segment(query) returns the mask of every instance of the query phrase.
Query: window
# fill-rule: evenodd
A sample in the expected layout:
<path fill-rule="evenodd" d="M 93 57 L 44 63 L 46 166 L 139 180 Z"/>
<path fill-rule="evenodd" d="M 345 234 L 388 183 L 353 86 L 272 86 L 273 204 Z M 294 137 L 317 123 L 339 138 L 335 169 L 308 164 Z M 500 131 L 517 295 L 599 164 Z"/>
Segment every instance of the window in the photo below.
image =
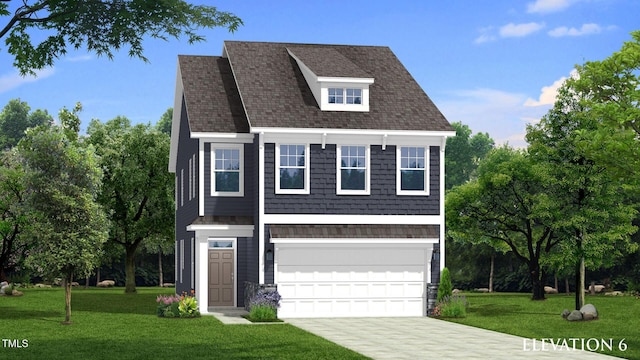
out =
<path fill-rule="evenodd" d="M 358 88 L 345 88 L 347 89 L 339 88 L 328 88 L 328 103 L 333 104 L 362 104 L 362 89 Z"/>
<path fill-rule="evenodd" d="M 282 144 L 276 146 L 276 193 L 309 194 L 309 186 L 308 145 L 296 145 Z"/>
<path fill-rule="evenodd" d="M 243 145 L 224 145 L 220 146 L 212 144 L 212 166 L 213 170 L 212 183 L 212 196 L 243 196 L 244 189 L 243 168 Z"/>
<path fill-rule="evenodd" d="M 337 194 L 344 194 L 365 195 L 369 194 L 369 146 L 338 146 L 336 159 L 338 163 L 337 170 Z"/>
<path fill-rule="evenodd" d="M 429 195 L 428 180 L 428 157 L 429 153 L 428 148 L 422 147 L 398 147 L 397 154 L 397 193 L 400 195 Z"/>

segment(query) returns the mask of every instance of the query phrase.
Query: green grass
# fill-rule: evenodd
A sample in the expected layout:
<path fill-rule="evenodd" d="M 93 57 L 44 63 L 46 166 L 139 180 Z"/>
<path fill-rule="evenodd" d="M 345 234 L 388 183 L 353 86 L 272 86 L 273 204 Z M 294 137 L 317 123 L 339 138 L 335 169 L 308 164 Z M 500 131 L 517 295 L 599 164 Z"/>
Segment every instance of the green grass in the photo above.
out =
<path fill-rule="evenodd" d="M 470 305 L 468 309 L 466 318 L 458 319 L 445 319 L 448 321 L 520 336 L 527 338 L 539 339 L 543 338 L 564 339 L 579 338 L 587 340 L 592 338 L 609 340 L 613 339 L 614 351 L 603 353 L 629 359 L 640 359 L 640 300 L 632 296 L 612 297 L 601 295 L 592 296 L 586 295 L 585 302 L 595 305 L 599 315 L 599 320 L 583 322 L 570 322 L 563 319 L 561 313 L 563 309 L 574 310 L 574 295 L 568 296 L 564 294 L 548 295 L 546 301 L 530 301 L 530 294 L 495 293 L 489 294 L 465 294 Z M 618 343 L 623 339 L 627 346 L 627 351 L 617 351 Z"/>
<path fill-rule="evenodd" d="M 21 297 L 0 297 L 0 339 L 28 340 L 28 348 L 9 348 L 0 343 L 0 358 L 5 359 L 135 359 L 174 359 L 178 358 L 197 359 L 203 358 L 222 359 L 362 359 L 366 357 L 287 324 L 275 326 L 263 325 L 224 325 L 211 316 L 182 319 L 156 317 L 156 295 L 171 293 L 173 289 L 139 288 L 136 295 L 125 295 L 122 288 L 108 289 L 74 289 L 72 295 L 72 325 L 60 325 L 64 318 L 64 291 L 60 289 L 21 289 L 25 295 Z"/>

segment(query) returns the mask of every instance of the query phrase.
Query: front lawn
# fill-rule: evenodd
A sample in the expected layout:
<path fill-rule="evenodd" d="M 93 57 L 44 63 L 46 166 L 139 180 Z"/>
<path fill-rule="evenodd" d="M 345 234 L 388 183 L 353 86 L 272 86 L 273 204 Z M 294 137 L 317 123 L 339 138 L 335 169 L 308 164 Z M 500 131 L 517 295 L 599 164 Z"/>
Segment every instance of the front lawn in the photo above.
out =
<path fill-rule="evenodd" d="M 203 358 L 220 359 L 365 359 L 365 357 L 333 343 L 287 324 L 275 326 L 265 325 L 223 325 L 212 316 L 182 319 L 156 317 L 156 298 L 157 294 L 170 294 L 174 289 L 138 288 L 138 295 L 125 295 L 122 288 L 100 289 L 72 289 L 72 325 L 60 325 L 64 318 L 64 290 L 58 289 L 22 289 L 24 297 L 0 297 L 0 358 L 5 359 L 171 359 L 199 359 Z M 10 346 L 20 344 L 20 348 Z"/>
<path fill-rule="evenodd" d="M 545 301 L 531 301 L 530 294 L 500 293 L 485 294 L 471 293 L 466 295 L 469 305 L 466 318 L 446 320 L 458 323 L 516 335 L 531 339 L 551 338 L 555 341 L 566 339 L 595 339 L 608 341 L 612 339 L 614 352 L 604 351 L 605 354 L 631 359 L 640 359 L 640 300 L 632 296 L 612 297 L 601 295 L 586 295 L 585 302 L 595 305 L 599 315 L 599 320 L 580 322 L 570 322 L 563 319 L 560 312 L 564 309 L 574 310 L 574 296 L 564 294 L 548 295 Z M 621 351 L 617 348 L 622 340 L 626 347 L 626 351 Z"/>

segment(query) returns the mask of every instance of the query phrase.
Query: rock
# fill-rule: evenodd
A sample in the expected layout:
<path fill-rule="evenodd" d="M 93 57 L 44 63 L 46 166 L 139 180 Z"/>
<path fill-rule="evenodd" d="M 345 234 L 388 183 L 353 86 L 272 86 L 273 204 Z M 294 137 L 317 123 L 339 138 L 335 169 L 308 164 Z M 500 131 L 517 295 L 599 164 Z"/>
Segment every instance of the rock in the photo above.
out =
<path fill-rule="evenodd" d="M 487 293 L 489 292 L 489 289 L 487 288 L 476 288 L 475 290 L 476 292 Z"/>
<path fill-rule="evenodd" d="M 567 317 L 566 319 L 569 321 L 581 321 L 583 317 L 582 318 L 582 313 L 578 310 L 573 310 Z"/>
<path fill-rule="evenodd" d="M 568 315 L 569 317 L 570 311 L 568 309 L 564 309 L 561 314 L 561 315 L 563 319 L 567 319 Z"/>
<path fill-rule="evenodd" d="M 6 291 L 8 291 L 9 285 L 5 282 L 2 283 L 6 285 L 4 285 L 0 286 L 0 294 L 5 294 Z M 7 293 L 7 295 L 12 295 L 8 293 Z"/>
<path fill-rule="evenodd" d="M 19 291 L 14 289 L 12 293 L 12 296 L 23 296 L 23 292 Z"/>
<path fill-rule="evenodd" d="M 34 287 L 39 288 L 51 288 L 51 285 L 49 285 L 38 283 L 39 284 L 35 284 Z"/>
<path fill-rule="evenodd" d="M 605 286 L 603 285 L 590 285 L 589 287 L 589 291 L 593 290 L 591 289 L 593 288 L 595 293 L 601 293 L 605 288 Z"/>
<path fill-rule="evenodd" d="M 586 304 L 580 309 L 580 313 L 581 313 L 584 320 L 591 320 L 596 319 L 598 318 L 598 314 L 596 309 L 594 305 L 590 304 Z"/>
<path fill-rule="evenodd" d="M 558 292 L 558 290 L 552 287 L 548 286 L 544 286 L 544 290 L 546 294 L 557 294 Z"/>
<path fill-rule="evenodd" d="M 4 281 L 3 281 L 1 282 L 0 283 L 0 288 L 1 288 L 8 285 L 8 282 Z"/>
<path fill-rule="evenodd" d="M 161 286 L 166 287 L 172 287 L 176 286 L 172 283 L 163 283 L 163 285 Z"/>
<path fill-rule="evenodd" d="M 79 286 L 79 283 L 74 281 L 74 282 L 71 283 L 72 288 L 73 287 L 75 287 Z"/>
<path fill-rule="evenodd" d="M 457 289 L 453 289 L 452 292 L 452 294 L 457 294 L 461 292 L 461 290 Z"/>
<path fill-rule="evenodd" d="M 115 285 L 115 281 L 113 280 L 103 280 L 97 284 L 97 287 L 111 287 Z"/>
<path fill-rule="evenodd" d="M 608 296 L 623 296 L 624 294 L 620 291 L 613 291 L 611 292 L 606 292 L 605 295 Z"/>

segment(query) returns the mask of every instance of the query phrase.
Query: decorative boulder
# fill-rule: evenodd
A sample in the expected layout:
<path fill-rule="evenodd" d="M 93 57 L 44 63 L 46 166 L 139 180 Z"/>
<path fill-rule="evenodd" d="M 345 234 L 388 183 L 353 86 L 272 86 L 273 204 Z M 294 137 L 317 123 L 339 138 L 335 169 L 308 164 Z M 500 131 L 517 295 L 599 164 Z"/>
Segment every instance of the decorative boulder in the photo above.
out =
<path fill-rule="evenodd" d="M 461 290 L 457 289 L 453 289 L 452 292 L 452 294 L 457 294 L 461 292 Z"/>
<path fill-rule="evenodd" d="M 172 283 L 163 283 L 162 286 L 165 287 L 173 287 L 176 286 Z"/>
<path fill-rule="evenodd" d="M 566 319 L 569 321 L 580 321 L 583 319 L 582 314 L 579 310 L 573 310 L 567 317 Z"/>
<path fill-rule="evenodd" d="M 590 285 L 589 287 L 589 291 L 591 291 L 593 287 L 593 291 L 596 293 L 601 293 L 605 288 L 605 286 L 603 285 Z"/>
<path fill-rule="evenodd" d="M 568 309 L 564 309 L 561 314 L 561 315 L 563 319 L 567 319 L 568 315 L 569 317 L 570 311 Z"/>
<path fill-rule="evenodd" d="M 624 294 L 620 291 L 613 291 L 611 292 L 606 292 L 605 295 L 608 296 L 621 296 Z"/>
<path fill-rule="evenodd" d="M 489 289 L 487 288 L 478 288 L 474 290 L 477 292 L 486 293 L 490 292 L 489 291 Z"/>
<path fill-rule="evenodd" d="M 598 318 L 598 314 L 596 309 L 594 305 L 590 304 L 585 304 L 580 310 L 581 315 L 582 313 L 582 318 L 585 320 L 591 320 L 596 319 Z"/>
<path fill-rule="evenodd" d="M 113 280 L 103 280 L 97 284 L 97 287 L 111 287 L 115 285 L 115 281 Z"/>
<path fill-rule="evenodd" d="M 7 293 L 7 295 L 13 295 L 8 293 L 9 286 L 7 282 L 3 282 L 1 286 L 0 287 L 0 294 L 5 294 L 6 291 Z"/>
<path fill-rule="evenodd" d="M 558 290 L 552 287 L 548 286 L 544 286 L 544 290 L 546 294 L 557 294 L 558 292 Z"/>

